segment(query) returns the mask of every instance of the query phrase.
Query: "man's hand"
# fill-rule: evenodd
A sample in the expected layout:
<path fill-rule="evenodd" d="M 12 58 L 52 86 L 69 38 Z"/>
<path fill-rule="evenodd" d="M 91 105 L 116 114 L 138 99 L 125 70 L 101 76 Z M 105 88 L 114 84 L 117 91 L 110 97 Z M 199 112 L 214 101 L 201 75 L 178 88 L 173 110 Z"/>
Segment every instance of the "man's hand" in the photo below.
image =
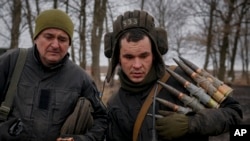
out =
<path fill-rule="evenodd" d="M 62 135 L 59 137 L 58 137 L 56 141 L 88 141 L 87 137 L 82 135 L 68 134 L 64 134 Z"/>
<path fill-rule="evenodd" d="M 58 137 L 56 141 L 74 141 L 73 137 L 68 137 L 62 138 L 64 137 L 59 137 L 59 139 Z"/>
<path fill-rule="evenodd" d="M 164 139 L 170 140 L 184 136 L 188 131 L 188 118 L 186 115 L 173 112 L 165 111 L 159 111 L 160 114 L 164 116 L 165 117 L 156 120 L 156 128 L 158 135 L 162 137 Z"/>

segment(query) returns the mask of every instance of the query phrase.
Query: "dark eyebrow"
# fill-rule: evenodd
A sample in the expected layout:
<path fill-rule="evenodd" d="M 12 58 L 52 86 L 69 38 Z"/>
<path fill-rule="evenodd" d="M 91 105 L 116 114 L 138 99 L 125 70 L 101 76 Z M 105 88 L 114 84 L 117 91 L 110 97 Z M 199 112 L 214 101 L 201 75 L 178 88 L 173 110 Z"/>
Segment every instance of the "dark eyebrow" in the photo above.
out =
<path fill-rule="evenodd" d="M 143 57 L 143 58 L 148 56 L 150 53 L 148 52 L 144 52 L 140 54 L 139 53 L 139 57 Z M 130 54 L 124 54 L 121 56 L 126 57 L 132 58 L 135 57 L 134 55 Z"/>
<path fill-rule="evenodd" d="M 134 57 L 134 55 L 126 53 L 126 54 L 121 55 L 124 57 Z"/>
<path fill-rule="evenodd" d="M 141 56 L 145 56 L 151 54 L 148 52 L 144 52 L 139 55 Z"/>
<path fill-rule="evenodd" d="M 42 35 L 48 35 L 53 36 L 53 34 L 48 32 L 46 32 Z"/>

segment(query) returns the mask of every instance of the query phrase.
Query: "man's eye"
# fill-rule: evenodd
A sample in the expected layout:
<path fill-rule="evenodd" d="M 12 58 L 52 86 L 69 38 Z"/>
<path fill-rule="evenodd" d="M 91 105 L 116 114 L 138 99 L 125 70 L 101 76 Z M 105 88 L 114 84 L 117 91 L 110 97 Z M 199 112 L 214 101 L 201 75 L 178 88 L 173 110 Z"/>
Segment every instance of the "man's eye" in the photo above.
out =
<path fill-rule="evenodd" d="M 50 39 L 52 39 L 54 37 L 50 35 L 45 35 L 45 38 Z"/>
<path fill-rule="evenodd" d="M 150 55 L 148 54 L 144 54 L 140 55 L 140 58 L 146 58 Z"/>
<path fill-rule="evenodd" d="M 69 39 L 65 38 L 60 38 L 58 39 L 62 42 L 65 42 Z"/>
<path fill-rule="evenodd" d="M 124 58 L 128 59 L 132 59 L 134 57 L 130 55 L 125 55 Z"/>

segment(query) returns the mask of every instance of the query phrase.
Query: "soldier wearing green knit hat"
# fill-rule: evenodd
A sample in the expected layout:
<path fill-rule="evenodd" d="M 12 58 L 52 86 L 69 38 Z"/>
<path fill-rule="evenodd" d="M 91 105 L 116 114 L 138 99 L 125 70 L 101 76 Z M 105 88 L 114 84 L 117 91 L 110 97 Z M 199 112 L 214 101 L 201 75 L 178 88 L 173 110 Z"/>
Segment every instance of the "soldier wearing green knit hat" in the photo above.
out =
<path fill-rule="evenodd" d="M 41 13 L 38 16 L 35 21 L 34 41 L 36 45 L 38 51 L 40 55 L 40 59 L 43 64 L 48 67 L 52 66 L 57 63 L 61 61 L 67 54 L 68 49 L 72 39 L 73 33 L 74 28 L 73 23 L 69 16 L 64 12 L 60 10 L 56 9 L 49 9 L 51 10 L 46 10 Z M 41 39 L 45 39 L 46 40 L 41 40 Z"/>
<path fill-rule="evenodd" d="M 106 109 L 99 96 L 100 93 L 90 76 L 79 66 L 70 60 L 68 50 L 72 41 L 74 26 L 72 21 L 68 14 L 63 11 L 56 9 L 42 11 L 35 20 L 35 29 L 33 38 L 35 43 L 33 47 L 26 49 L 22 49 L 18 48 L 10 50 L 0 56 L 0 80 L 0 141 L 10 141 L 14 140 L 23 141 L 59 141 L 63 140 L 84 141 L 90 140 L 97 141 L 103 140 L 107 124 L 107 114 Z M 13 97 L 13 103 L 9 104 L 9 96 L 8 89 L 14 89 L 11 94 Z M 20 60 L 25 60 L 22 69 L 15 67 L 17 63 L 20 67 Z M 10 87 L 13 81 L 18 82 L 15 88 Z M 15 70 L 20 73 L 19 78 L 10 79 L 16 76 Z"/>

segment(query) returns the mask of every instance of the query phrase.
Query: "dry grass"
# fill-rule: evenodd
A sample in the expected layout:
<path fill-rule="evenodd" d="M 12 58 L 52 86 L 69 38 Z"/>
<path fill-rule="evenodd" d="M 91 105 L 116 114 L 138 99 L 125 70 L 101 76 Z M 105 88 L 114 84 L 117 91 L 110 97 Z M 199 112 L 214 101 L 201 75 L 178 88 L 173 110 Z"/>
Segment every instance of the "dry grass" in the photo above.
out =
<path fill-rule="evenodd" d="M 102 101 L 104 102 L 105 106 L 108 100 L 118 89 L 120 85 L 119 81 L 117 80 L 115 80 L 113 86 L 109 85 L 110 84 L 105 85 L 105 87 L 103 92 Z"/>

